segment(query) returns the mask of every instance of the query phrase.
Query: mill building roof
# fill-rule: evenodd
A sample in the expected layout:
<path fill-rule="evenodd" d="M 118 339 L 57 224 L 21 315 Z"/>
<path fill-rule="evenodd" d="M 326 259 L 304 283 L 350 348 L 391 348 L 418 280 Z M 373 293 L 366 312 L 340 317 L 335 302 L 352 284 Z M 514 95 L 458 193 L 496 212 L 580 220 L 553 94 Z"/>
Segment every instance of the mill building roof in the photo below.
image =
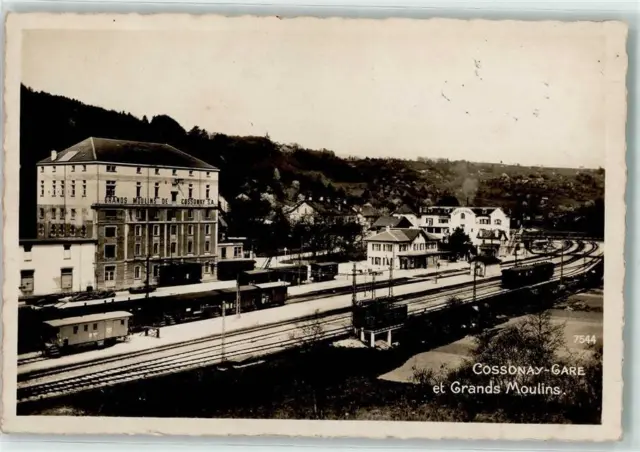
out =
<path fill-rule="evenodd" d="M 51 156 L 41 160 L 38 164 L 74 163 L 103 162 L 107 163 L 182 168 L 207 169 L 216 172 L 217 168 L 168 144 L 90 137 L 56 154 L 55 159 Z"/>

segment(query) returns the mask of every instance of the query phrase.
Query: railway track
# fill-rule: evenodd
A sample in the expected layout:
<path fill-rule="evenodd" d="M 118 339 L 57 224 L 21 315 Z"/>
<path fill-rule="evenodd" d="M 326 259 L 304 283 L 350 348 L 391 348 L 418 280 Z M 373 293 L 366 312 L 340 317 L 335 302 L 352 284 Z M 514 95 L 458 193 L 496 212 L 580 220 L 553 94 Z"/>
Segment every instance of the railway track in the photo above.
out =
<path fill-rule="evenodd" d="M 18 384 L 18 401 L 23 402 L 62 395 L 162 375 L 218 364 L 223 360 L 257 357 L 283 350 L 305 341 L 302 324 L 312 319 L 300 318 L 254 328 L 253 331 L 237 331 L 229 334 L 223 344 L 219 337 L 209 337 L 187 343 L 167 345 L 161 350 L 156 348 L 109 359 L 104 359 L 88 365 L 102 366 L 91 373 L 73 375 L 74 370 L 78 372 L 87 369 L 87 363 L 30 376 L 30 380 Z M 350 308 L 342 313 L 332 312 L 321 317 L 313 315 L 313 320 L 323 326 L 326 339 L 341 337 L 350 332 Z M 407 300 L 411 315 L 444 308 L 453 291 L 442 294 Z M 490 282 L 480 289 L 476 286 L 476 301 L 494 296 L 498 293 L 507 291 L 499 287 L 499 281 Z M 568 268 L 564 278 L 583 272 L 601 257 L 589 257 L 590 262 Z M 469 294 L 470 287 L 458 289 L 454 292 L 462 297 Z M 568 260 L 565 265 L 570 266 L 576 262 Z M 559 276 L 553 276 L 552 281 L 559 279 Z M 597 250 L 597 244 L 591 251 Z M 145 356 L 149 359 L 139 360 Z"/>
<path fill-rule="evenodd" d="M 80 363 L 66 365 L 47 370 L 18 374 L 19 381 L 34 377 L 38 378 L 87 367 L 89 365 L 94 365 L 120 361 L 118 356 L 104 358 L 98 358 Z M 414 299 L 420 297 L 424 299 L 435 296 L 443 292 L 449 295 L 463 293 L 473 282 L 463 282 L 458 284 L 441 287 L 430 287 L 420 291 L 414 291 L 393 297 L 398 300 Z M 226 337 L 231 337 L 255 331 L 261 331 L 266 327 L 271 326 L 276 327 L 282 325 L 289 324 L 291 320 L 278 321 L 267 325 L 261 325 L 240 329 L 227 333 Z M 476 283 L 477 290 L 482 290 L 483 287 L 489 284 L 499 283 L 500 277 L 495 275 L 495 277 L 485 278 Z M 196 344 L 202 342 L 206 342 L 217 339 L 221 334 L 215 334 L 184 342 L 186 344 Z M 344 308 L 328 311 L 320 315 L 329 315 L 341 312 L 350 313 L 350 306 L 345 306 Z M 149 352 L 149 350 L 142 350 L 129 353 L 125 356 L 143 356 Z M 175 344 L 168 344 L 155 347 L 153 351 L 162 351 L 168 348 L 172 348 Z M 411 281 L 403 285 L 405 289 L 410 288 L 411 285 L 423 283 L 425 281 Z M 25 362 L 19 362 L 19 366 L 43 360 L 47 358 L 31 359 Z M 316 317 L 313 315 L 303 317 L 300 317 L 294 320 L 303 322 Z M 388 281 L 385 286 L 379 286 L 377 290 L 388 289 Z M 469 270 L 465 270 L 459 274 L 467 274 Z M 537 261 L 547 259 L 538 258 Z M 512 267 L 512 264 L 506 268 Z M 570 263 L 568 259 L 566 263 Z"/>

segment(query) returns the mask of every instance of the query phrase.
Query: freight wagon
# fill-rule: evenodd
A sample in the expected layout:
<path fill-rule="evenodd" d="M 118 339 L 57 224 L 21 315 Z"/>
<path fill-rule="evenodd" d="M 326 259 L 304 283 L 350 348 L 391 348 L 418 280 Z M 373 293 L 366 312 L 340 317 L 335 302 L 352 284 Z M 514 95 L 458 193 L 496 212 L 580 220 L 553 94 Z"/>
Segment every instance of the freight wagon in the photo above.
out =
<path fill-rule="evenodd" d="M 277 281 L 277 273 L 270 269 L 258 269 L 254 270 L 251 270 L 240 273 L 238 280 L 239 283 L 243 285 L 265 283 Z"/>
<path fill-rule="evenodd" d="M 334 262 L 328 262 L 324 263 L 311 263 L 311 278 L 313 282 L 327 281 L 334 280 L 338 273 L 338 264 Z"/>
<path fill-rule="evenodd" d="M 502 287 L 508 289 L 514 289 L 543 282 L 549 280 L 553 277 L 554 269 L 554 264 L 550 262 L 541 262 L 528 265 L 520 266 L 502 270 Z"/>
<path fill-rule="evenodd" d="M 283 281 L 288 283 L 292 285 L 296 285 L 304 283 L 308 281 L 309 277 L 309 267 L 306 265 L 291 265 L 293 266 L 280 267 L 272 269 L 274 273 L 276 281 Z"/>
<path fill-rule="evenodd" d="M 217 279 L 223 281 L 237 280 L 240 274 L 245 271 L 251 271 L 255 269 L 255 260 L 251 259 L 226 259 L 218 261 L 217 266 Z"/>
<path fill-rule="evenodd" d="M 158 284 L 161 287 L 194 284 L 201 282 L 202 278 L 202 266 L 198 263 L 181 263 L 179 264 L 172 264 L 164 265 L 159 267 Z"/>
<path fill-rule="evenodd" d="M 361 306 L 357 306 L 354 310 L 353 324 L 355 328 L 369 330 L 374 330 L 396 326 L 404 323 L 408 316 L 408 305 L 397 305 L 380 302 L 373 302 Z"/>
<path fill-rule="evenodd" d="M 101 346 L 107 344 L 114 343 L 127 337 L 129 333 L 129 320 L 132 314 L 127 312 L 118 311 L 114 312 L 51 320 L 43 322 L 42 337 L 46 355 L 55 356 L 73 349 L 91 346 Z"/>

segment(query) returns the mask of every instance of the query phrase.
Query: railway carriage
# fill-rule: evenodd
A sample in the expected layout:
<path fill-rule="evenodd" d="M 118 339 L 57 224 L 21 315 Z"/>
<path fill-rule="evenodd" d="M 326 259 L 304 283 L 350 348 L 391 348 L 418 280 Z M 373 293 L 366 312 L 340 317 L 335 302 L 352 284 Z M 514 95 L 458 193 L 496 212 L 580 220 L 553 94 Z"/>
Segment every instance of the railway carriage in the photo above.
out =
<path fill-rule="evenodd" d="M 223 281 L 237 280 L 241 273 L 247 271 L 251 271 L 255 269 L 255 260 L 251 259 L 227 259 L 221 260 L 217 263 L 217 279 Z"/>
<path fill-rule="evenodd" d="M 554 264 L 551 262 L 542 262 L 529 265 L 520 266 L 502 270 L 502 288 L 514 289 L 547 281 L 553 277 L 554 269 Z"/>
<path fill-rule="evenodd" d="M 238 280 L 240 284 L 245 285 L 263 283 L 272 282 L 277 280 L 277 274 L 273 270 L 269 269 L 256 269 L 242 272 L 239 276 Z"/>
<path fill-rule="evenodd" d="M 196 284 L 202 281 L 202 266 L 198 263 L 181 263 L 179 264 L 171 264 L 160 266 L 158 278 L 158 286 L 162 287 L 192 284 Z"/>
<path fill-rule="evenodd" d="M 275 276 L 274 281 L 281 281 L 286 282 L 293 285 L 301 284 L 308 281 L 309 277 L 309 266 L 305 265 L 290 265 L 292 266 L 280 267 L 273 269 L 274 275 Z"/>
<path fill-rule="evenodd" d="M 334 280 L 338 273 L 338 264 L 334 262 L 327 262 L 323 263 L 315 263 L 311 264 L 311 278 L 314 282 L 327 281 Z"/>
<path fill-rule="evenodd" d="M 124 311 L 113 312 L 50 320 L 43 322 L 42 337 L 46 355 L 54 356 L 72 349 L 91 346 L 100 346 L 118 341 L 127 337 L 129 333 L 129 320 L 132 314 Z"/>

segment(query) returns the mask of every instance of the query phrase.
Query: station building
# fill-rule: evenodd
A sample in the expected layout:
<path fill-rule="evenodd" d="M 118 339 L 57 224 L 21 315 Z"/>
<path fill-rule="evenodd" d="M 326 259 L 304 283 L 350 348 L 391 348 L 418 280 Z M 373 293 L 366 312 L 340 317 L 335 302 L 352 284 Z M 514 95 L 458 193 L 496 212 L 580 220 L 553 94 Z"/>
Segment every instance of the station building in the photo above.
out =
<path fill-rule="evenodd" d="M 160 266 L 172 263 L 198 263 L 202 265 L 203 281 L 214 279 L 217 254 L 217 219 L 219 170 L 207 163 L 166 144 L 127 141 L 90 137 L 60 152 L 52 151 L 51 156 L 37 163 L 38 180 L 37 215 L 39 239 L 81 238 L 96 240 L 94 271 L 97 289 L 120 289 L 145 285 L 148 270 L 150 284 L 156 284 Z"/>

